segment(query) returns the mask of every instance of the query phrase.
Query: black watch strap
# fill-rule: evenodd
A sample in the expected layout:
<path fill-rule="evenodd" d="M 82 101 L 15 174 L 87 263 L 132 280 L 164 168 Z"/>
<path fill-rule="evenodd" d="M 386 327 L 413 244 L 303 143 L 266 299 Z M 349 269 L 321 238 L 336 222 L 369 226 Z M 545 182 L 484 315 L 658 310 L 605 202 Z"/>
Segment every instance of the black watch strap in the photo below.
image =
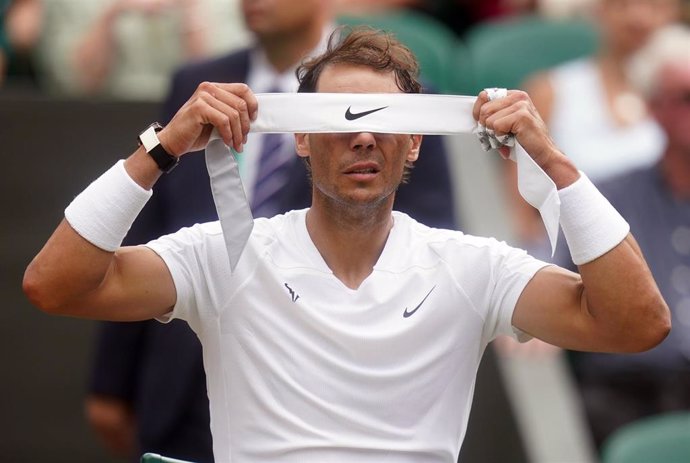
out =
<path fill-rule="evenodd" d="M 140 145 L 143 145 L 146 151 L 156 163 L 160 170 L 165 173 L 168 173 L 174 169 L 179 162 L 179 158 L 172 155 L 167 152 L 160 143 L 156 134 L 163 128 L 158 122 L 154 122 L 144 131 L 139 136 Z"/>

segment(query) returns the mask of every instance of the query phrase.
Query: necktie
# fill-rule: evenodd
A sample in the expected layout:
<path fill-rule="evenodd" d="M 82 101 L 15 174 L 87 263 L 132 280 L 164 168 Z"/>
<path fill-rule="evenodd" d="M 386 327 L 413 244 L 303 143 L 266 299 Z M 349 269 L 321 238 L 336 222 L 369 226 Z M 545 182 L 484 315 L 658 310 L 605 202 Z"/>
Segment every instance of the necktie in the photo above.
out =
<path fill-rule="evenodd" d="M 263 138 L 251 206 L 253 217 L 270 217 L 282 211 L 278 200 L 281 191 L 289 181 L 290 165 L 295 156 L 287 135 L 282 133 L 265 133 Z"/>

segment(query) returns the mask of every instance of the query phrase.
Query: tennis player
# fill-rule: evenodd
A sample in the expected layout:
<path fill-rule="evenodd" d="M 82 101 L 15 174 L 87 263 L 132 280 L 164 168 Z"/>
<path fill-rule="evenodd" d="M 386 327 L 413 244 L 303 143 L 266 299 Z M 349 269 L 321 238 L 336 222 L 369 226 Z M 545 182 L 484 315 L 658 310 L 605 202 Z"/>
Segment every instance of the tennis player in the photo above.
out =
<path fill-rule="evenodd" d="M 556 146 L 526 93 L 510 90 L 505 98 L 490 101 L 485 91 L 478 95 L 473 117 L 498 134 L 512 134 L 557 186 L 562 205 L 561 223 L 579 274 L 540 261 L 501 242 L 456 231 L 432 229 L 393 209 L 395 193 L 407 170 L 420 155 L 421 135 L 368 133 L 296 133 L 297 153 L 306 160 L 313 180 L 312 207 L 267 219 L 257 219 L 237 266 L 231 271 L 220 224 L 202 223 L 137 247 L 118 247 L 160 176 L 188 152 L 205 148 L 214 127 L 228 145 L 239 151 L 260 106 L 246 84 L 204 82 L 164 129 L 152 132 L 158 137 L 154 147 L 147 142 L 96 180 L 67 207 L 64 219 L 25 272 L 24 289 L 31 302 L 48 313 L 108 320 L 185 319 L 203 342 L 216 462 L 455 462 L 465 434 L 479 362 L 488 343 L 501 333 L 524 340 L 534 337 L 567 349 L 607 352 L 637 352 L 656 346 L 670 331 L 670 315 L 626 222 Z M 416 59 L 405 47 L 384 33 L 357 29 L 299 70 L 303 91 L 371 93 L 419 93 Z"/>

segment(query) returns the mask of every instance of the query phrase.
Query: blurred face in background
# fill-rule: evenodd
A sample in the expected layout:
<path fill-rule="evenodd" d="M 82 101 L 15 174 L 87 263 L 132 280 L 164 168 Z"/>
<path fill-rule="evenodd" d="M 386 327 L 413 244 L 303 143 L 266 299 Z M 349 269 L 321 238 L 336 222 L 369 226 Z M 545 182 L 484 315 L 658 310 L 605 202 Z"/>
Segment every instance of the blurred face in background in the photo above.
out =
<path fill-rule="evenodd" d="M 248 29 L 260 37 L 267 38 L 277 38 L 309 29 L 318 23 L 319 27 L 324 18 L 325 13 L 328 6 L 328 0 L 242 0 L 241 4 L 243 16 Z"/>
<path fill-rule="evenodd" d="M 650 109 L 657 120 L 666 133 L 670 147 L 682 150 L 690 156 L 690 59 L 683 62 L 666 65 L 659 70 L 657 78 L 657 84 L 650 103 Z"/>
<path fill-rule="evenodd" d="M 598 13 L 603 39 L 614 52 L 623 55 L 627 55 L 639 49 L 657 29 L 677 19 L 679 14 L 679 0 L 600 0 L 598 7 Z"/>

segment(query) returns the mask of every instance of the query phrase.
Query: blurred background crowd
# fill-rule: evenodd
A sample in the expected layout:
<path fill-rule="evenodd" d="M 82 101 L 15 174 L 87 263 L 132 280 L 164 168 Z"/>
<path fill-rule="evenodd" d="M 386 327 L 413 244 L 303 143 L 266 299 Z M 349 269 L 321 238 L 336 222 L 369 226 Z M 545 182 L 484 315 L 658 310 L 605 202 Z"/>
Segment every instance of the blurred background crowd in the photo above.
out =
<path fill-rule="evenodd" d="M 534 340 L 522 346 L 500 339 L 487 355 L 494 370 L 479 378 L 474 419 L 490 418 L 471 427 L 462 462 L 624 463 L 690 461 L 690 455 L 649 459 L 644 449 L 627 450 L 631 440 L 642 441 L 641 434 L 624 435 L 652 418 L 665 419 L 665 435 L 690 432 L 690 0 L 0 0 L 0 149 L 5 158 L 22 155 L 3 170 L 3 210 L 3 298 L 9 301 L 0 348 L 28 365 L 33 359 L 17 345 L 40 342 L 15 332 L 29 307 L 18 294 L 22 268 L 59 217 L 65 202 L 42 198 L 26 200 L 25 204 L 46 203 L 47 219 L 40 224 L 17 209 L 18 198 L 51 193 L 51 182 L 33 179 L 26 171 L 32 165 L 47 178 L 61 167 L 41 168 L 64 161 L 53 154 L 67 152 L 101 123 L 123 130 L 150 117 L 167 122 L 202 80 L 247 82 L 255 91 L 296 91 L 294 69 L 301 59 L 323 49 L 325 37 L 340 24 L 366 24 L 392 32 L 417 54 L 427 92 L 473 95 L 485 87 L 521 88 L 529 92 L 558 145 L 594 181 L 629 222 L 673 314 L 674 329 L 668 339 L 649 353 L 632 355 L 562 352 Z M 48 368 L 40 362 L 10 374 L 0 393 L 6 412 L 0 427 L 0 453 L 16 463 L 36 461 L 37 447 L 52 446 L 50 461 L 83 461 L 77 454 L 105 461 L 136 461 L 142 452 L 151 451 L 200 463 L 212 461 L 204 378 L 198 342 L 186 326 L 145 323 L 80 325 L 73 331 L 81 362 L 42 376 L 35 371 Z M 552 257 L 538 213 L 519 198 L 514 165 L 471 156 L 466 141 L 429 137 L 421 152 L 431 157 L 415 169 L 409 189 L 400 191 L 399 207 L 428 224 L 495 236 L 563 266 L 573 267 L 563 246 Z M 133 245 L 195 222 L 215 219 L 202 161 L 190 161 L 164 181 L 127 239 Z M 263 216 L 306 205 L 288 164 L 295 158 L 290 139 L 269 141 L 253 135 L 241 167 L 245 185 L 263 203 L 253 211 Z M 46 438 L 40 420 L 61 425 L 52 403 L 64 400 L 91 430 L 71 432 L 80 442 Z M 263 197 L 261 159 L 270 154 L 286 166 L 282 185 Z M 511 459 L 497 456 L 495 430 L 501 420 L 514 420 L 517 445 L 506 447 Z M 492 409 L 483 402 L 493 382 L 500 382 L 509 410 Z M 106 138 L 108 156 L 125 156 L 129 147 Z M 84 186 L 68 173 L 60 176 L 70 196 Z M 41 401 L 20 392 L 39 390 L 51 398 Z M 639 460 L 615 459 L 627 451 Z M 14 428 L 33 434 L 24 440 Z M 26 147 L 44 144 L 39 154 Z M 109 164 L 101 159 L 94 172 Z M 77 115 L 86 108 L 94 117 Z M 44 234 L 31 241 L 29 232 Z"/>

